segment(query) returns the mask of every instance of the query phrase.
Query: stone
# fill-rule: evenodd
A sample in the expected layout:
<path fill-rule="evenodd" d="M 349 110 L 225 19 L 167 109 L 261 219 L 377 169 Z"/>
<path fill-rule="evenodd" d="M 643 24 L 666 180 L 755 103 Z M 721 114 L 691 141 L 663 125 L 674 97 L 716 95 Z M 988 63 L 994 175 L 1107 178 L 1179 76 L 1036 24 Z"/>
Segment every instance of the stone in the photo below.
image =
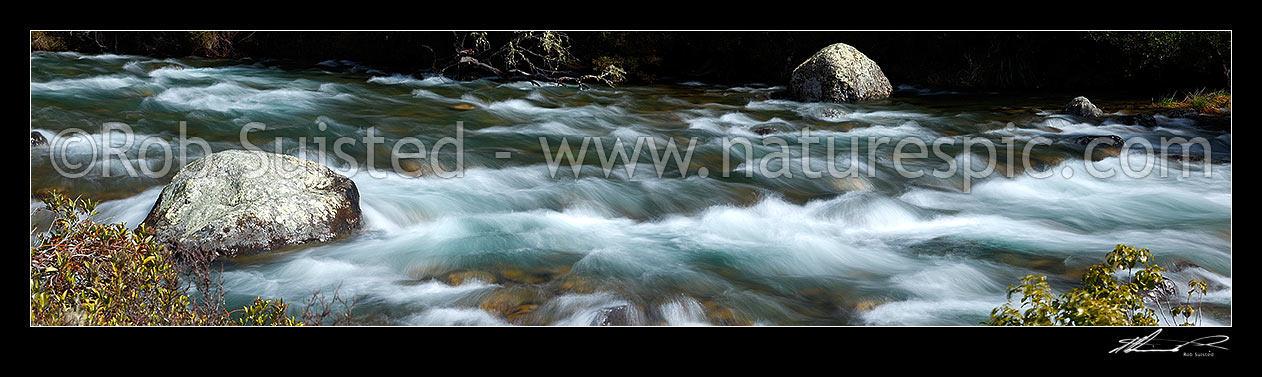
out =
<path fill-rule="evenodd" d="M 1061 113 L 1083 117 L 1093 118 L 1102 116 L 1103 112 L 1085 97 L 1081 96 L 1074 98 L 1065 108 Z"/>
<path fill-rule="evenodd" d="M 156 70 L 163 69 L 182 70 L 185 68 L 178 64 L 171 63 L 167 63 L 159 63 L 149 66 L 146 72 L 152 72 Z"/>
<path fill-rule="evenodd" d="M 561 281 L 558 285 L 558 289 L 560 293 L 590 294 L 596 292 L 596 284 L 586 277 L 571 277 Z"/>
<path fill-rule="evenodd" d="M 596 318 L 594 318 L 591 324 L 593 326 L 627 326 L 631 325 L 627 305 L 621 305 L 612 307 L 603 308 L 598 311 Z"/>
<path fill-rule="evenodd" d="M 190 163 L 178 172 L 164 189 L 143 223 L 158 242 L 169 245 L 180 255 L 195 253 L 208 260 L 220 256 L 230 257 L 255 254 L 280 248 L 314 242 L 324 242 L 347 236 L 362 226 L 358 188 L 350 179 L 314 162 L 292 156 L 256 151 L 230 150 L 211 154 Z"/>
<path fill-rule="evenodd" d="M 32 131 L 30 136 L 31 142 L 31 147 L 46 146 L 48 143 L 47 139 L 39 132 Z"/>
<path fill-rule="evenodd" d="M 1129 125 L 1137 125 L 1145 127 L 1154 127 L 1158 126 L 1157 120 L 1153 115 L 1147 114 L 1139 114 L 1137 115 L 1131 115 L 1119 116 L 1111 119 L 1112 122 Z"/>
<path fill-rule="evenodd" d="M 1172 161 L 1178 162 L 1195 163 L 1204 162 L 1204 155 L 1187 154 L 1189 155 L 1179 154 L 1169 154 L 1165 157 Z"/>
<path fill-rule="evenodd" d="M 499 271 L 501 276 L 508 281 L 525 284 L 539 284 L 548 282 L 566 274 L 570 271 L 571 267 L 566 265 L 550 266 L 550 267 L 525 270 L 518 268 L 509 268 Z"/>
<path fill-rule="evenodd" d="M 707 318 L 713 325 L 720 326 L 751 326 L 754 324 L 743 316 L 738 315 L 731 310 L 721 306 L 717 303 L 712 301 L 707 301 L 702 303 Z"/>
<path fill-rule="evenodd" d="M 1179 259 L 1174 262 L 1174 266 L 1173 271 L 1181 272 L 1193 269 L 1201 269 L 1202 267 L 1196 263 L 1189 260 L 1183 259 Z"/>
<path fill-rule="evenodd" d="M 479 304 L 478 308 L 498 317 L 503 318 L 510 323 L 521 324 L 522 320 L 537 309 L 539 305 L 548 299 L 546 293 L 524 286 L 499 288 L 484 297 Z"/>
<path fill-rule="evenodd" d="M 845 103 L 888 98 L 892 91 L 892 86 L 877 64 L 855 48 L 843 43 L 836 43 L 820 50 L 794 69 L 791 76 L 790 89 L 794 97 L 801 101 L 812 102 L 826 102 Z"/>
<path fill-rule="evenodd" d="M 454 286 L 458 286 L 468 282 L 476 280 L 489 284 L 493 284 L 497 282 L 495 275 L 484 271 L 461 271 L 448 274 L 445 283 Z"/>
<path fill-rule="evenodd" d="M 1207 130 L 1225 132 L 1230 132 L 1232 127 L 1231 119 L 1231 115 L 1221 115 L 1200 114 L 1188 117 L 1195 122 L 1196 127 Z"/>
<path fill-rule="evenodd" d="M 398 166 L 395 172 L 404 175 L 412 177 L 419 177 L 433 174 L 431 166 L 422 162 L 421 160 L 415 159 L 399 159 Z"/>
<path fill-rule="evenodd" d="M 1121 147 L 1125 143 L 1121 137 L 1114 135 L 1091 135 L 1089 136 L 1081 136 L 1073 138 L 1072 142 L 1079 145 L 1086 146 L 1090 145 L 1094 141 L 1098 141 L 1095 147 Z"/>
<path fill-rule="evenodd" d="M 882 304 L 881 302 L 874 300 L 863 300 L 855 303 L 855 311 L 860 312 L 866 312 L 871 311 Z"/>
<path fill-rule="evenodd" d="M 1189 109 L 1173 109 L 1165 112 L 1164 115 L 1170 118 L 1188 118 L 1193 117 L 1200 114 L 1197 111 Z"/>
<path fill-rule="evenodd" d="M 842 118 L 847 114 L 845 112 L 839 109 L 833 108 L 823 108 L 816 113 L 818 119 L 824 120 L 828 120 Z"/>

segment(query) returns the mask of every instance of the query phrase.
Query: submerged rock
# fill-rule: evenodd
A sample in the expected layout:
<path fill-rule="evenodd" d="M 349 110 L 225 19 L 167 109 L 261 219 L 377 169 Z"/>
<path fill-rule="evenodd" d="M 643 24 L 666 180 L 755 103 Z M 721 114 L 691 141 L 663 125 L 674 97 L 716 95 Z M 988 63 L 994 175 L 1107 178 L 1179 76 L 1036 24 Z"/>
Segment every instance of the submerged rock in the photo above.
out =
<path fill-rule="evenodd" d="M 846 115 L 844 111 L 834 108 L 824 108 L 816 113 L 818 119 L 825 120 L 837 119 L 842 117 Z"/>
<path fill-rule="evenodd" d="M 160 63 L 154 64 L 148 67 L 147 72 L 152 72 L 161 69 L 183 70 L 185 68 L 179 64 L 171 63 L 167 63 L 163 62 L 165 63 Z"/>
<path fill-rule="evenodd" d="M 1231 132 L 1231 115 L 1221 115 L 1199 114 L 1188 118 L 1194 121 L 1196 126 L 1203 129 L 1214 131 L 1227 132 Z"/>
<path fill-rule="evenodd" d="M 1124 141 L 1121 137 L 1114 135 L 1091 135 L 1089 136 L 1081 136 L 1073 138 L 1072 142 L 1079 145 L 1086 146 L 1098 140 L 1095 147 L 1120 147 L 1124 145 Z"/>
<path fill-rule="evenodd" d="M 1180 154 L 1169 154 L 1165 157 L 1171 161 L 1192 163 L 1195 162 L 1203 162 L 1204 160 L 1203 155 L 1198 155 L 1190 154 L 1186 155 Z"/>
<path fill-rule="evenodd" d="M 1085 97 L 1081 96 L 1074 98 L 1066 107 L 1062 112 L 1064 114 L 1093 118 L 1102 116 L 1103 112 Z"/>
<path fill-rule="evenodd" d="M 457 286 L 476 280 L 489 284 L 493 284 L 497 282 L 495 275 L 484 271 L 461 271 L 459 272 L 454 272 L 447 275 L 444 281 L 446 283 L 453 286 Z"/>
<path fill-rule="evenodd" d="M 513 286 L 496 290 L 485 296 L 479 304 L 478 308 L 514 324 L 520 324 L 544 302 L 550 298 L 546 293 L 527 286 Z"/>
<path fill-rule="evenodd" d="M 1197 111 L 1189 109 L 1172 109 L 1164 112 L 1163 116 L 1164 115 L 1171 118 L 1190 118 L 1200 114 Z"/>
<path fill-rule="evenodd" d="M 892 91 L 892 86 L 877 64 L 855 48 L 843 43 L 838 43 L 823 48 L 794 69 L 791 76 L 790 89 L 794 96 L 800 100 L 811 102 L 852 102 L 888 98 Z"/>
<path fill-rule="evenodd" d="M 1130 125 L 1139 125 L 1145 127 L 1154 127 L 1158 126 L 1158 122 L 1154 116 L 1149 114 L 1139 114 L 1137 115 L 1128 115 L 1115 117 L 1111 119 L 1112 122 Z"/>
<path fill-rule="evenodd" d="M 157 241 L 169 245 L 179 253 L 197 253 L 208 258 L 254 254 L 287 246 L 313 242 L 323 242 L 348 235 L 362 225 L 358 191 L 353 181 L 319 164 L 292 156 L 255 151 L 230 150 L 212 154 L 190 163 L 181 170 L 164 189 L 143 223 L 152 233 Z"/>
<path fill-rule="evenodd" d="M 517 283 L 528 284 L 539 284 L 549 282 L 568 273 L 572 267 L 565 265 L 559 265 L 543 268 L 525 269 L 514 267 L 501 270 L 500 274 L 505 280 Z"/>
<path fill-rule="evenodd" d="M 711 324 L 718 326 L 752 326 L 754 323 L 744 316 L 733 312 L 732 310 L 721 306 L 717 303 L 712 301 L 707 301 L 702 303 L 707 318 Z"/>
<path fill-rule="evenodd" d="M 575 276 L 570 276 L 560 282 L 557 287 L 559 293 L 563 294 L 567 293 L 590 294 L 595 292 L 597 285 L 589 277 Z"/>

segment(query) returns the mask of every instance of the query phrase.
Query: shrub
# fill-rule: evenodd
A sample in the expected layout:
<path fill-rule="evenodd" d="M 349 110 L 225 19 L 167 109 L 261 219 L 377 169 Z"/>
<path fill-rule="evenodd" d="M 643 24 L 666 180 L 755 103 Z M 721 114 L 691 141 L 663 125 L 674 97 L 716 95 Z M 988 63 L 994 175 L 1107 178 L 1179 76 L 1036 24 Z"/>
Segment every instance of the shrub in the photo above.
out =
<path fill-rule="evenodd" d="M 31 248 L 30 268 L 31 302 L 31 323 L 41 325 L 193 325 L 214 322 L 214 318 L 190 309 L 193 302 L 182 287 L 176 270 L 170 262 L 171 255 L 165 248 L 156 244 L 142 227 L 133 233 L 120 224 L 102 225 L 89 220 L 97 203 L 88 200 L 67 198 L 54 191 L 44 198 L 45 208 L 54 215 L 50 230 L 38 236 L 38 246 Z"/>
<path fill-rule="evenodd" d="M 1157 326 L 1159 319 L 1168 324 L 1173 324 L 1182 317 L 1180 325 L 1193 325 L 1193 315 L 1199 323 L 1199 311 L 1190 305 L 1194 293 L 1206 294 L 1206 283 L 1198 280 L 1190 281 L 1187 301 L 1181 306 L 1174 307 L 1167 298 L 1174 293 L 1174 284 L 1163 276 L 1164 268 L 1150 263 L 1153 258 L 1149 250 L 1119 244 L 1107 254 L 1103 263 L 1090 266 L 1081 278 L 1083 286 L 1058 295 L 1053 295 L 1044 275 L 1029 275 L 1021 279 L 1019 284 L 1008 287 L 1008 297 L 1010 302 L 1014 294 L 1021 293 L 1020 306 L 1025 312 L 1019 311 L 1007 303 L 993 310 L 986 325 L 1025 326 L 1067 325 L 1082 326 Z M 1114 273 L 1126 269 L 1126 282 L 1117 278 Z M 1157 306 L 1158 312 L 1145 306 L 1146 299 Z"/>
<path fill-rule="evenodd" d="M 243 32 L 235 31 L 190 31 L 188 36 L 196 51 L 204 56 L 225 58 L 228 57 L 234 57 L 239 55 L 236 45 L 250 38 L 254 33 L 247 34 Z"/>
<path fill-rule="evenodd" d="M 305 324 L 295 318 L 286 315 L 289 304 L 283 302 L 283 300 L 265 300 L 256 297 L 252 304 L 247 306 L 242 309 L 244 316 L 237 321 L 241 326 L 301 326 Z"/>
<path fill-rule="evenodd" d="M 454 34 L 456 39 L 453 44 L 455 51 L 443 68 L 437 71 L 441 74 L 451 73 L 458 79 L 471 79 L 490 73 L 502 78 L 523 77 L 539 86 L 538 80 L 562 85 L 573 84 L 582 89 L 587 88 L 587 82 L 596 81 L 612 87 L 626 78 L 626 70 L 612 61 L 594 61 L 595 67 L 584 68 L 571 51 L 570 37 L 567 33 L 550 31 L 518 31 L 509 33 L 469 32 L 462 34 Z M 590 69 L 592 73 L 582 74 L 573 71 Z"/>
<path fill-rule="evenodd" d="M 65 44 L 61 37 L 53 33 L 38 31 L 31 31 L 31 44 L 32 50 L 45 51 L 64 51 L 67 49 Z"/>
<path fill-rule="evenodd" d="M 131 232 L 122 223 L 100 224 L 91 220 L 97 203 L 86 199 L 66 197 L 54 191 L 40 197 L 46 206 L 41 210 L 50 212 L 53 219 L 48 230 L 37 235 L 30 256 L 31 325 L 290 325 L 323 324 L 327 318 L 335 315 L 318 291 L 300 320 L 286 315 L 289 305 L 282 300 L 255 300 L 253 304 L 233 311 L 223 309 L 221 282 L 210 278 L 208 263 L 180 264 L 170 250 L 155 242 L 144 225 Z M 335 318 L 334 324 L 347 324 L 352 303 L 343 301 L 334 293 L 334 302 L 341 302 L 347 312 Z M 189 292 L 191 285 L 181 281 L 181 273 L 190 273 L 202 296 L 198 300 Z M 312 307 L 322 308 L 322 312 L 310 313 Z"/>

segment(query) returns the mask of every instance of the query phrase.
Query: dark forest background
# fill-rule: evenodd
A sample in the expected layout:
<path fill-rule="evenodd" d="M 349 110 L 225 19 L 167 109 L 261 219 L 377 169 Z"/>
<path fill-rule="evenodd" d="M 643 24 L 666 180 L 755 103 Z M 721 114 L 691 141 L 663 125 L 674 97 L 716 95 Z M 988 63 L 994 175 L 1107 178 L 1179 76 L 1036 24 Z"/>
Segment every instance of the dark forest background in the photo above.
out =
<path fill-rule="evenodd" d="M 616 64 L 626 71 L 626 82 L 646 83 L 694 80 L 716 83 L 748 83 L 785 84 L 795 66 L 824 46 L 838 42 L 849 43 L 877 62 L 893 83 L 934 87 L 972 89 L 1059 89 L 1160 90 L 1229 89 L 1231 69 L 1231 32 L 970 32 L 948 31 L 854 32 L 683 32 L 565 32 L 567 47 L 574 58 L 566 68 L 581 73 L 595 72 L 601 65 Z M 399 73 L 438 70 L 470 46 L 465 32 L 36 32 L 32 32 L 32 49 L 43 50 L 173 56 L 244 57 L 305 64 L 332 59 L 344 59 Z M 513 39 L 512 32 L 487 32 L 492 46 Z"/>

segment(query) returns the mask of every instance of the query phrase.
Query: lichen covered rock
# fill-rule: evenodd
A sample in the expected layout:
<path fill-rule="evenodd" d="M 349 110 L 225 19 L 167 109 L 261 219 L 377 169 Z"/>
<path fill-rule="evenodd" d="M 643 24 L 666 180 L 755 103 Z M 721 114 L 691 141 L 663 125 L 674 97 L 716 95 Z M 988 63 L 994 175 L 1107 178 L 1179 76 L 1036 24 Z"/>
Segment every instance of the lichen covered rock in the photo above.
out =
<path fill-rule="evenodd" d="M 1061 113 L 1084 117 L 1094 118 L 1102 116 L 1103 112 L 1085 97 L 1081 96 L 1074 98 Z"/>
<path fill-rule="evenodd" d="M 358 189 L 352 180 L 318 164 L 292 156 L 255 151 L 230 150 L 215 153 L 194 161 L 183 168 L 164 189 L 143 223 L 151 230 L 156 240 L 172 247 L 180 254 L 193 253 L 210 257 L 248 255 L 302 243 L 328 241 L 347 235 L 362 226 Z"/>
<path fill-rule="evenodd" d="M 887 98 L 892 93 L 892 86 L 877 64 L 853 47 L 842 43 L 837 43 L 822 49 L 795 68 L 791 75 L 790 87 L 794 96 L 801 101 L 814 102 L 829 102 L 844 103 Z"/>

